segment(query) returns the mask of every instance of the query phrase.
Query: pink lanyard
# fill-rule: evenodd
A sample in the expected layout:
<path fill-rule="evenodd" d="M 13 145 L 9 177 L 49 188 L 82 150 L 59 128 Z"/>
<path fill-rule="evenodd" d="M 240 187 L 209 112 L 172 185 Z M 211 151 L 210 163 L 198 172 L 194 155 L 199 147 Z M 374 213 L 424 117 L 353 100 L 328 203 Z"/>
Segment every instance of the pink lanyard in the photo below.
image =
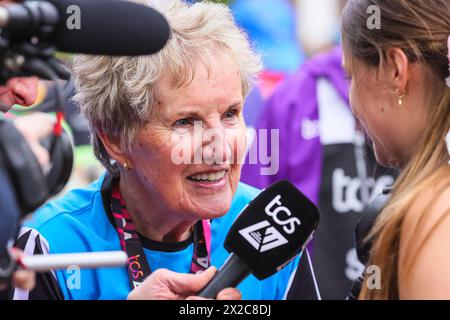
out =
<path fill-rule="evenodd" d="M 111 197 L 110 207 L 120 242 L 121 248 L 128 256 L 127 270 L 131 287 L 135 288 L 141 284 L 152 272 L 145 255 L 143 247 L 129 213 L 120 192 L 117 179 L 113 179 Z M 190 268 L 190 273 L 195 273 L 199 271 L 207 269 L 210 265 L 210 257 L 211 229 L 209 220 L 200 220 L 194 225 L 193 235 L 194 251 Z"/>

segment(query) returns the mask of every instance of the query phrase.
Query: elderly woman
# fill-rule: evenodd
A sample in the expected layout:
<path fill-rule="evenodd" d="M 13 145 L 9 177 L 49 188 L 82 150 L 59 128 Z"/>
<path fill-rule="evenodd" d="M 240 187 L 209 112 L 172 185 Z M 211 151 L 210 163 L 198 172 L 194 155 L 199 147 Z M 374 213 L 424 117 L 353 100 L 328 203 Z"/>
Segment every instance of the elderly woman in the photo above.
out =
<path fill-rule="evenodd" d="M 75 98 L 90 124 L 95 154 L 107 169 L 106 175 L 85 189 L 75 190 L 38 210 L 18 241 L 29 252 L 55 253 L 123 250 L 129 255 L 128 267 L 80 271 L 76 268 L 38 276 L 36 290 L 30 292 L 16 291 L 16 298 L 105 299 L 123 299 L 148 276 L 154 271 L 162 268 L 181 273 L 195 273 L 212 265 L 220 268 L 228 256 L 223 244 L 228 231 L 239 212 L 258 194 L 258 190 L 239 182 L 241 166 L 240 161 L 245 149 L 246 127 L 243 118 L 244 100 L 260 68 L 260 60 L 251 49 L 244 33 L 237 28 L 227 6 L 211 3 L 188 4 L 179 0 L 153 1 L 153 6 L 168 17 L 172 30 L 172 35 L 164 49 L 153 56 L 133 57 L 103 57 L 79 56 L 74 59 L 73 68 L 78 92 Z M 282 299 L 288 290 L 291 276 L 297 268 L 299 256 L 280 272 L 262 282 L 250 275 L 238 288 L 245 299 Z"/>

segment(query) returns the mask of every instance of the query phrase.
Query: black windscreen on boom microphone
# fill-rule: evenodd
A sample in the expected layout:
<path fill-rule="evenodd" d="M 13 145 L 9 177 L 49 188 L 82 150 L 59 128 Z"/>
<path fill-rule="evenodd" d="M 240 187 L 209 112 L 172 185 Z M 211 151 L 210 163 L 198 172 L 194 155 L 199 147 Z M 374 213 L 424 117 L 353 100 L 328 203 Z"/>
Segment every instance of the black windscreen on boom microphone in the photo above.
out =
<path fill-rule="evenodd" d="M 319 213 L 314 204 L 288 181 L 281 181 L 274 184 L 263 191 L 245 208 L 236 220 L 230 230 L 225 241 L 224 247 L 231 254 L 225 263 L 208 285 L 198 295 L 207 298 L 215 298 L 219 291 L 228 287 L 235 287 L 251 273 L 260 280 L 267 278 L 280 270 L 301 252 L 312 238 L 313 234 L 319 223 Z"/>
<path fill-rule="evenodd" d="M 0 28 L 4 29 L 14 37 L 29 36 L 35 36 L 39 38 L 39 34 L 46 34 L 44 40 L 56 46 L 58 50 L 67 52 L 100 55 L 109 55 L 120 56 L 153 54 L 163 48 L 169 38 L 170 30 L 168 23 L 162 15 L 150 7 L 127 1 L 119 0 L 50 0 L 48 1 L 25 1 L 19 4 L 6 4 L 0 7 Z M 37 34 L 30 35 L 30 31 Z"/>

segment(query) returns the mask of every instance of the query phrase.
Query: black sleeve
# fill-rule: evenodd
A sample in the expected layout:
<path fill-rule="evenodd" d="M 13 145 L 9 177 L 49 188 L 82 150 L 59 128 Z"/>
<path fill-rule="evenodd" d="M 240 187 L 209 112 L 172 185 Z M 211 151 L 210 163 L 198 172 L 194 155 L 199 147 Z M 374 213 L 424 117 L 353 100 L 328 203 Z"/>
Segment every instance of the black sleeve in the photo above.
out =
<path fill-rule="evenodd" d="M 10 299 L 25 300 L 64 300 L 64 296 L 60 288 L 55 275 L 53 272 L 42 272 L 40 273 L 36 273 L 36 285 L 34 289 L 30 291 L 28 291 L 21 289 L 15 288 Z M 19 248 L 29 255 L 34 254 L 48 254 L 49 251 L 47 242 L 36 230 L 23 227 L 19 237 L 15 243 L 15 247 Z"/>
<path fill-rule="evenodd" d="M 15 238 L 17 234 L 15 233 L 18 229 L 18 225 L 21 214 L 17 201 L 12 182 L 5 165 L 3 157 L 1 154 L 1 148 L 2 138 L 0 132 L 0 189 L 2 193 L 0 201 L 0 254 L 4 254 L 7 244 L 10 240 Z"/>
<path fill-rule="evenodd" d="M 321 298 L 314 272 L 308 250 L 304 250 L 304 252 L 300 260 L 293 280 L 287 295 L 286 298 L 288 300 L 321 300 Z"/>

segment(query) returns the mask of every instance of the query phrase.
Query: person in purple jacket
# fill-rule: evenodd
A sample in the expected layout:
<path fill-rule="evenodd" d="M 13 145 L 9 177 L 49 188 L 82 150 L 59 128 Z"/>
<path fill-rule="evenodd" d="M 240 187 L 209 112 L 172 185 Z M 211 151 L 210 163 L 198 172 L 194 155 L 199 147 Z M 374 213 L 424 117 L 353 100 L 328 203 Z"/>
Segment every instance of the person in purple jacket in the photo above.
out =
<path fill-rule="evenodd" d="M 262 189 L 279 179 L 287 179 L 293 183 L 318 206 L 321 213 L 321 221 L 310 249 L 319 288 L 323 299 L 344 299 L 348 293 L 353 281 L 362 273 L 364 267 L 358 260 L 355 249 L 354 232 L 355 227 L 365 206 L 386 187 L 393 183 L 395 174 L 377 165 L 372 152 L 368 147 L 349 106 L 349 88 L 341 65 L 342 53 L 340 47 L 314 57 L 300 68 L 298 72 L 283 82 L 268 100 L 257 122 L 254 141 L 250 149 L 242 171 L 242 181 Z M 254 159 L 265 159 L 271 162 L 259 161 L 255 163 Z M 272 130 L 265 134 L 260 134 L 265 130 Z"/>

